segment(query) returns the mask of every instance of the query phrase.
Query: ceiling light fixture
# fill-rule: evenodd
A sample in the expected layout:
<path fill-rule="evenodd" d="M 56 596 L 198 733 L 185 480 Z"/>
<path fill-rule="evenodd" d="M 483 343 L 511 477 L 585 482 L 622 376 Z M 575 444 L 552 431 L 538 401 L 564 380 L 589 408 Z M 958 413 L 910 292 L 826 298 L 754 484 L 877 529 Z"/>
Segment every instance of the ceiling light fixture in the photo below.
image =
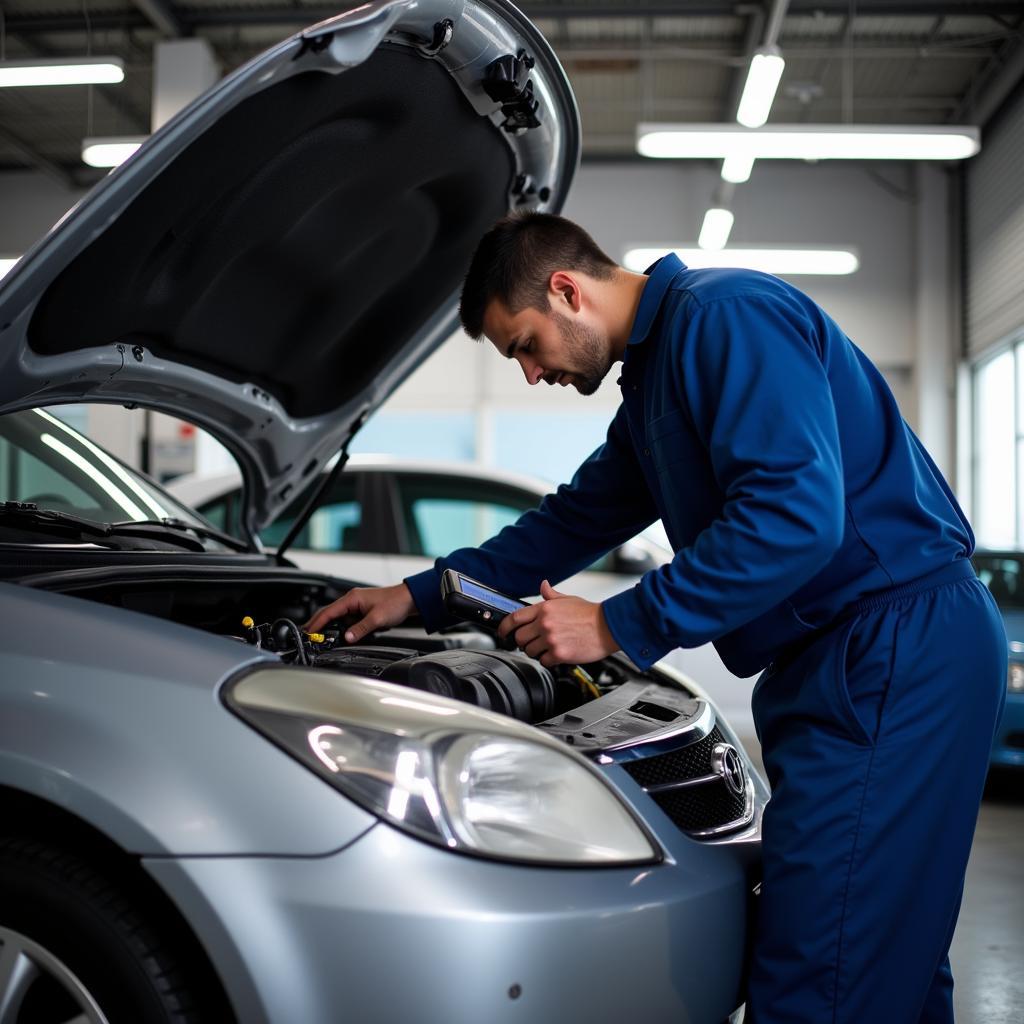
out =
<path fill-rule="evenodd" d="M 720 250 L 724 249 L 729 237 L 734 221 L 734 215 L 729 209 L 713 207 L 706 210 L 698 240 L 698 246 L 704 250 Z"/>
<path fill-rule="evenodd" d="M 122 59 L 112 56 L 49 59 L 18 61 L 7 60 L 0 61 L 0 87 L 15 87 L 121 83 L 124 78 L 124 65 Z"/>
<path fill-rule="evenodd" d="M 837 276 L 852 274 L 859 268 L 859 257 L 853 249 L 752 247 L 712 250 L 674 245 L 634 247 L 626 252 L 624 262 L 626 269 L 642 272 L 669 251 L 674 251 L 687 266 L 693 269 L 717 267 L 751 269 L 784 276 L 820 275 Z"/>
<path fill-rule="evenodd" d="M 724 158 L 721 169 L 721 176 L 724 181 L 736 184 L 744 183 L 750 178 L 754 162 L 754 157 L 748 154 L 734 154 Z"/>
<path fill-rule="evenodd" d="M 641 155 L 655 158 L 724 159 L 730 158 L 823 160 L 832 159 L 865 160 L 883 159 L 902 160 L 956 160 L 968 158 L 980 151 L 980 131 L 974 126 L 931 126 L 784 124 L 768 125 L 758 129 L 745 129 L 726 124 L 668 124 L 640 123 L 637 129 L 637 150 Z"/>
<path fill-rule="evenodd" d="M 736 119 L 740 124 L 750 128 L 756 128 L 764 125 L 767 121 L 785 65 L 784 60 L 777 46 L 767 46 L 759 49 L 752 56 L 741 98 L 737 110 Z"/>
<path fill-rule="evenodd" d="M 90 166 L 102 168 L 114 168 L 126 160 L 146 141 L 146 136 L 94 137 L 84 139 L 82 145 L 82 160 Z"/>

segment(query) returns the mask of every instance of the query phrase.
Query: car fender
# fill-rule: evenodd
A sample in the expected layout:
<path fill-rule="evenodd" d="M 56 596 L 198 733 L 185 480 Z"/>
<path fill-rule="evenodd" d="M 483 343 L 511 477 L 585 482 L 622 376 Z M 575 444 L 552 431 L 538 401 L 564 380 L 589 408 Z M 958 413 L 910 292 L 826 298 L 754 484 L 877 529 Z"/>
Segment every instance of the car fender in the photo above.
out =
<path fill-rule="evenodd" d="M 368 830 L 377 820 L 246 725 L 225 707 L 218 694 L 224 682 L 250 666 L 278 659 L 239 642 L 142 614 L 0 582 L 0 626 L 6 635 L 0 660 L 0 785 L 48 802 L 81 819 L 127 851 L 143 855 L 320 855 L 343 848 Z"/>

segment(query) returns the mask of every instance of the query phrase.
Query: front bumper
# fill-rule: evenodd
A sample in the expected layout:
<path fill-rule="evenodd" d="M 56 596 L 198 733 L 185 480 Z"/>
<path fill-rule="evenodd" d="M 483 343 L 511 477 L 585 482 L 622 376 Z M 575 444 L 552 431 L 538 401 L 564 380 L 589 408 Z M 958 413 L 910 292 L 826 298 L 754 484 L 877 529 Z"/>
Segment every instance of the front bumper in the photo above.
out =
<path fill-rule="evenodd" d="M 991 757 L 991 765 L 1006 767 L 1024 767 L 1024 693 L 1008 692 L 1003 712 L 997 729 Z"/>
<path fill-rule="evenodd" d="M 469 1024 L 558 1020 L 720 1023 L 740 1004 L 754 842 L 711 846 L 688 839 L 665 821 L 665 862 L 632 868 L 558 869 L 507 864 L 450 853 L 379 823 L 342 851 L 316 858 L 150 858 L 143 864 L 179 907 L 203 943 L 228 992 L 240 1023 L 287 1024 L 297 1021 L 439 1021 Z"/>

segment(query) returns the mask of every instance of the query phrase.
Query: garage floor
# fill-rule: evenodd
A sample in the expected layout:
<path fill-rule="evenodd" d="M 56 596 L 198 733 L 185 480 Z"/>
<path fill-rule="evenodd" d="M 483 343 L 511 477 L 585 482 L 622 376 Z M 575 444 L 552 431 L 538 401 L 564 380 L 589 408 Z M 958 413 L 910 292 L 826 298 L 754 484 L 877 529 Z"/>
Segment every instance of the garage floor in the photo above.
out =
<path fill-rule="evenodd" d="M 980 814 L 969 867 L 963 906 L 950 954 L 956 986 L 954 992 L 957 1024 L 1020 1024 L 1024 1019 L 1024 771 L 990 777 Z"/>
<path fill-rule="evenodd" d="M 968 872 L 963 903 L 951 951 L 951 960 L 955 983 L 954 995 L 956 1024 L 1021 1024 L 1024 1020 L 1024 771 L 999 773 L 989 778 L 978 822 Z M 759 765 L 759 746 L 755 738 L 741 737 L 745 747 Z"/>

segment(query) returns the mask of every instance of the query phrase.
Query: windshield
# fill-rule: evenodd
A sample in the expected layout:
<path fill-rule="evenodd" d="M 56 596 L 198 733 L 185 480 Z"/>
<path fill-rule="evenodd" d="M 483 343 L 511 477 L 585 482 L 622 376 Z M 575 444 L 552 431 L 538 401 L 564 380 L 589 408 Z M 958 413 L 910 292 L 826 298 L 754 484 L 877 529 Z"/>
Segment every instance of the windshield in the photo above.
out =
<path fill-rule="evenodd" d="M 1000 553 L 975 554 L 972 560 L 979 577 L 989 589 L 999 607 L 1024 609 L 1024 554 Z"/>
<path fill-rule="evenodd" d="M 41 509 L 69 513 L 101 523 L 154 520 L 174 517 L 194 525 L 203 525 L 204 521 L 153 483 L 115 458 L 44 408 L 0 416 L 0 500 L 34 503 Z"/>

